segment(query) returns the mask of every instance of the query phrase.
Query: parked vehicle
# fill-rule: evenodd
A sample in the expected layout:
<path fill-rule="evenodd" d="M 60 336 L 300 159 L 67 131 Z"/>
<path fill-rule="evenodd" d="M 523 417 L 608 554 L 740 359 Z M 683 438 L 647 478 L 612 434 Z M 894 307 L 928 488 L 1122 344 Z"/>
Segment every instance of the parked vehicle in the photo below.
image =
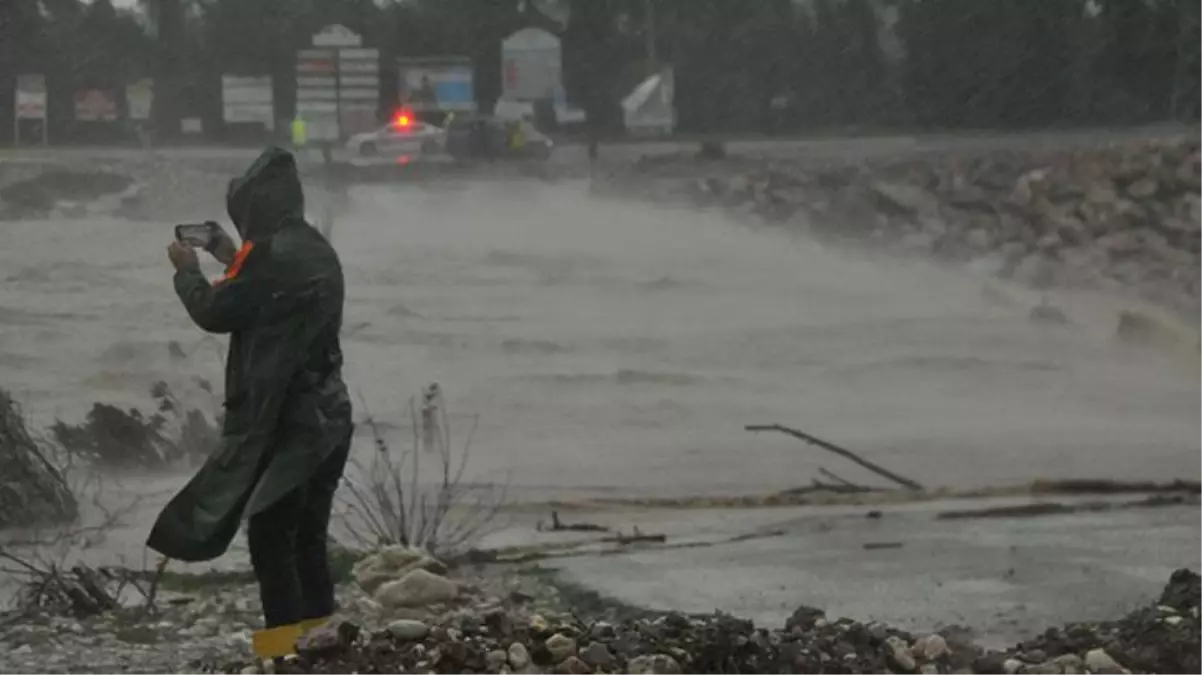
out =
<path fill-rule="evenodd" d="M 445 150 L 455 159 L 532 159 L 545 160 L 549 158 L 554 147 L 553 141 L 539 130 L 528 120 L 506 120 L 493 116 L 473 113 L 453 116 L 445 128 Z"/>

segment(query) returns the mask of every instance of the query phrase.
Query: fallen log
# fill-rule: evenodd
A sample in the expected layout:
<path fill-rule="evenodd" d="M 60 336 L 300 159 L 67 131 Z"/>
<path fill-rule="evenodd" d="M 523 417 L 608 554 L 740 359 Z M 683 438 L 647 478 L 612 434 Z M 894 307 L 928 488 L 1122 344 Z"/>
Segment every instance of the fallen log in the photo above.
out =
<path fill-rule="evenodd" d="M 752 432 L 774 431 L 786 434 L 839 455 L 879 475 L 913 491 L 920 492 L 924 490 L 923 486 L 917 482 L 888 470 L 874 463 L 862 458 L 851 451 L 795 429 L 776 424 L 770 425 L 746 425 L 744 430 Z"/>

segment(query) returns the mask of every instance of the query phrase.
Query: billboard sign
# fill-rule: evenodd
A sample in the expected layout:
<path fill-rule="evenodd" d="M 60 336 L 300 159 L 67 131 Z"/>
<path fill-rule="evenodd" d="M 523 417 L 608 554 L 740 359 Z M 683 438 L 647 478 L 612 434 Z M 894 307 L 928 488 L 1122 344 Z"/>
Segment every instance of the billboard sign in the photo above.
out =
<path fill-rule="evenodd" d="M 112 122 L 118 119 L 119 108 L 114 91 L 97 89 L 78 90 L 74 96 L 75 117 L 76 121 L 102 122 Z"/>
<path fill-rule="evenodd" d="M 17 76 L 15 101 L 16 105 L 16 119 L 35 119 L 44 120 L 47 116 L 47 98 L 45 76 L 40 74 L 27 74 Z"/>
<path fill-rule="evenodd" d="M 443 58 L 398 58 L 398 95 L 401 104 L 417 112 L 428 111 L 471 111 L 475 109 L 472 62 L 465 57 L 447 57 Z"/>
<path fill-rule="evenodd" d="M 126 86 L 126 99 L 129 119 L 142 121 L 150 119 L 153 102 L 153 81 L 148 78 L 142 78 Z"/>
<path fill-rule="evenodd" d="M 275 124 L 272 77 L 268 76 L 246 76 L 222 75 L 223 121 L 228 124 L 260 123 L 268 130 L 273 130 Z"/>

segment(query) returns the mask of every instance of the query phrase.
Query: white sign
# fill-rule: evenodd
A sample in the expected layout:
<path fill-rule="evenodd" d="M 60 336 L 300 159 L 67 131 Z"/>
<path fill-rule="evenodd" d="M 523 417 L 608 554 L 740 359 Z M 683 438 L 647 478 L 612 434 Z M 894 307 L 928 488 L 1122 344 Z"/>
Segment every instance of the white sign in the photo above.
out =
<path fill-rule="evenodd" d="M 16 86 L 16 119 L 37 119 L 44 120 L 47 116 L 47 99 L 45 77 L 40 74 L 18 75 Z"/>
<path fill-rule="evenodd" d="M 274 129 L 275 123 L 272 80 L 270 76 L 252 76 L 248 77 L 227 75 L 222 75 L 223 120 L 227 123 L 259 123 L 269 130 Z"/>
<path fill-rule="evenodd" d="M 146 77 L 126 86 L 126 98 L 129 120 L 149 120 L 153 103 L 153 82 Z"/>
<path fill-rule="evenodd" d="M 563 95 L 561 46 L 559 38 L 544 30 L 533 28 L 526 28 L 511 35 L 502 42 L 501 52 L 502 64 L 502 98 L 515 101 L 532 101 L 548 98 L 559 103 L 563 102 Z"/>
<path fill-rule="evenodd" d="M 359 47 L 362 43 L 362 37 L 340 24 L 333 24 L 322 28 L 312 39 L 312 44 L 316 47 Z"/>

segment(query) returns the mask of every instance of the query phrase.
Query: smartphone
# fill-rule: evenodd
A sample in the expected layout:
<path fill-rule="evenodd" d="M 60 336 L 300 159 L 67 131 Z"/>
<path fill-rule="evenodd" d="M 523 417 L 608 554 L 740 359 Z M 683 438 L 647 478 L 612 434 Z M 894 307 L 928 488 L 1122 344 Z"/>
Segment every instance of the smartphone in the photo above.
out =
<path fill-rule="evenodd" d="M 208 249 L 216 239 L 216 224 L 212 222 L 201 223 L 179 224 L 175 226 L 175 236 L 178 241 L 184 244 L 195 248 Z"/>

